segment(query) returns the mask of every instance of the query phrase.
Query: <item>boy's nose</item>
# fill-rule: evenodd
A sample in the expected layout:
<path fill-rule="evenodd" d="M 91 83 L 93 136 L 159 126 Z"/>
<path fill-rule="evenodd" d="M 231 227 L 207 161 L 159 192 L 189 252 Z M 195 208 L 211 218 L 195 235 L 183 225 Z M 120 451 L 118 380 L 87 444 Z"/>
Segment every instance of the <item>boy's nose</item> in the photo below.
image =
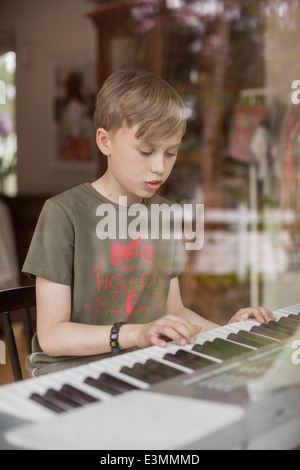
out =
<path fill-rule="evenodd" d="M 151 163 L 151 169 L 152 173 L 161 174 L 163 174 L 165 166 L 164 161 L 164 155 L 156 154 L 158 155 L 153 156 L 153 159 Z"/>

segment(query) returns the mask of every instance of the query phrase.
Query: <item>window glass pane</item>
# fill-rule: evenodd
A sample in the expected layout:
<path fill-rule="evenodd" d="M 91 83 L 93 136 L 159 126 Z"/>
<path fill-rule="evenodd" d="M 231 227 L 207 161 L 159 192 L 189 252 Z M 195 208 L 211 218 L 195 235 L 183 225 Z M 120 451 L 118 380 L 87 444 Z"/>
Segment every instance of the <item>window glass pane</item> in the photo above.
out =
<path fill-rule="evenodd" d="M 136 40 L 134 47 L 136 61 L 129 53 L 128 68 L 145 68 L 165 78 L 184 98 L 189 119 L 187 131 L 178 157 L 177 164 L 164 188 L 164 194 L 174 202 L 205 204 L 205 241 L 202 250 L 189 252 L 190 262 L 187 270 L 181 281 L 185 303 L 217 322 L 225 322 L 239 307 L 262 304 L 272 309 L 299 302 L 298 289 L 300 274 L 299 198 L 300 86 L 300 62 L 298 56 L 298 47 L 300 36 L 300 0 L 147 0 L 126 1 L 126 7 L 130 12 L 128 21 L 122 21 L 111 35 L 121 40 L 131 34 Z M 126 68 L 126 54 L 122 54 L 122 61 L 112 63 L 115 68 Z M 99 0 L 96 7 L 104 3 Z"/>

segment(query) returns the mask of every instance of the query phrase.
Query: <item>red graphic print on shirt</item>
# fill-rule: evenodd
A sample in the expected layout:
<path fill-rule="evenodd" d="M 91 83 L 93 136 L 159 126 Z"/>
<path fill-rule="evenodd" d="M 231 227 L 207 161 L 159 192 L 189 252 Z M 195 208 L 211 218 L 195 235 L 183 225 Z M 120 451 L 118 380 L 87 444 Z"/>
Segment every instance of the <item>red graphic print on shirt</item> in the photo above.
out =
<path fill-rule="evenodd" d="M 148 264 L 153 264 L 155 257 L 155 252 L 153 246 L 149 244 L 144 244 L 140 236 L 139 238 L 130 242 L 126 246 L 112 239 L 112 244 L 110 248 L 111 252 L 110 256 L 111 260 L 114 265 L 118 265 L 122 264 L 124 260 L 131 260 L 136 259 L 138 252 L 138 247 L 140 243 L 142 246 L 140 254 L 143 261 Z"/>
<path fill-rule="evenodd" d="M 106 305 L 102 304 L 102 308 L 97 308 L 97 313 L 104 313 L 106 317 L 118 318 L 127 317 L 128 320 L 135 314 L 140 315 L 136 318 L 140 318 L 146 315 L 148 319 L 152 307 L 154 310 L 163 308 L 166 298 L 167 292 L 165 288 L 168 284 L 165 279 L 170 277 L 170 271 L 161 261 L 161 259 L 157 259 L 155 247 L 146 240 L 144 241 L 140 236 L 135 239 L 129 241 L 125 239 L 123 244 L 118 240 L 112 240 L 107 255 L 107 259 L 103 258 L 91 268 L 96 275 L 97 283 L 97 290 L 101 300 L 106 298 Z"/>

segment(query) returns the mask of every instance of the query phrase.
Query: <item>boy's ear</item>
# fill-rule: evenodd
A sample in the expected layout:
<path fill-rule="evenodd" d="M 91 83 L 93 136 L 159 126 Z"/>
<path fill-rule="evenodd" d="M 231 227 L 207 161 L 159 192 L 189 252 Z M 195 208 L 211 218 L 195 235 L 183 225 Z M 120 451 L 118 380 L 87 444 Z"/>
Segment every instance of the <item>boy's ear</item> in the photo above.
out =
<path fill-rule="evenodd" d="M 96 132 L 96 141 L 97 145 L 100 150 L 104 155 L 109 156 L 111 152 L 110 147 L 110 142 L 109 135 L 108 131 L 103 128 L 98 128 Z"/>

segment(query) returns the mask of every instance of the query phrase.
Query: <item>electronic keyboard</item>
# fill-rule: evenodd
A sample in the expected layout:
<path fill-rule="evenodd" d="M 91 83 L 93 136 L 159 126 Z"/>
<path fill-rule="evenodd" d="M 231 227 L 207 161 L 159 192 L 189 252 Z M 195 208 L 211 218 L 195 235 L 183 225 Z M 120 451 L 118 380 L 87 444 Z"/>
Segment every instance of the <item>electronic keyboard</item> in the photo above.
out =
<path fill-rule="evenodd" d="M 25 420 L 31 424 L 14 428 L 7 433 L 6 438 L 11 443 L 22 448 L 55 449 L 146 449 L 271 448 L 292 448 L 300 444 L 300 365 L 292 363 L 292 339 L 300 339 L 300 303 L 274 312 L 276 320 L 260 325 L 255 319 L 226 325 L 199 334 L 195 344 L 182 347 L 173 342 L 168 343 L 166 348 L 153 346 L 38 377 L 0 387 L 0 412 Z M 276 372 L 284 359 L 284 371 L 290 370 L 289 377 L 280 377 Z M 276 380 L 264 381 L 275 367 Z"/>

